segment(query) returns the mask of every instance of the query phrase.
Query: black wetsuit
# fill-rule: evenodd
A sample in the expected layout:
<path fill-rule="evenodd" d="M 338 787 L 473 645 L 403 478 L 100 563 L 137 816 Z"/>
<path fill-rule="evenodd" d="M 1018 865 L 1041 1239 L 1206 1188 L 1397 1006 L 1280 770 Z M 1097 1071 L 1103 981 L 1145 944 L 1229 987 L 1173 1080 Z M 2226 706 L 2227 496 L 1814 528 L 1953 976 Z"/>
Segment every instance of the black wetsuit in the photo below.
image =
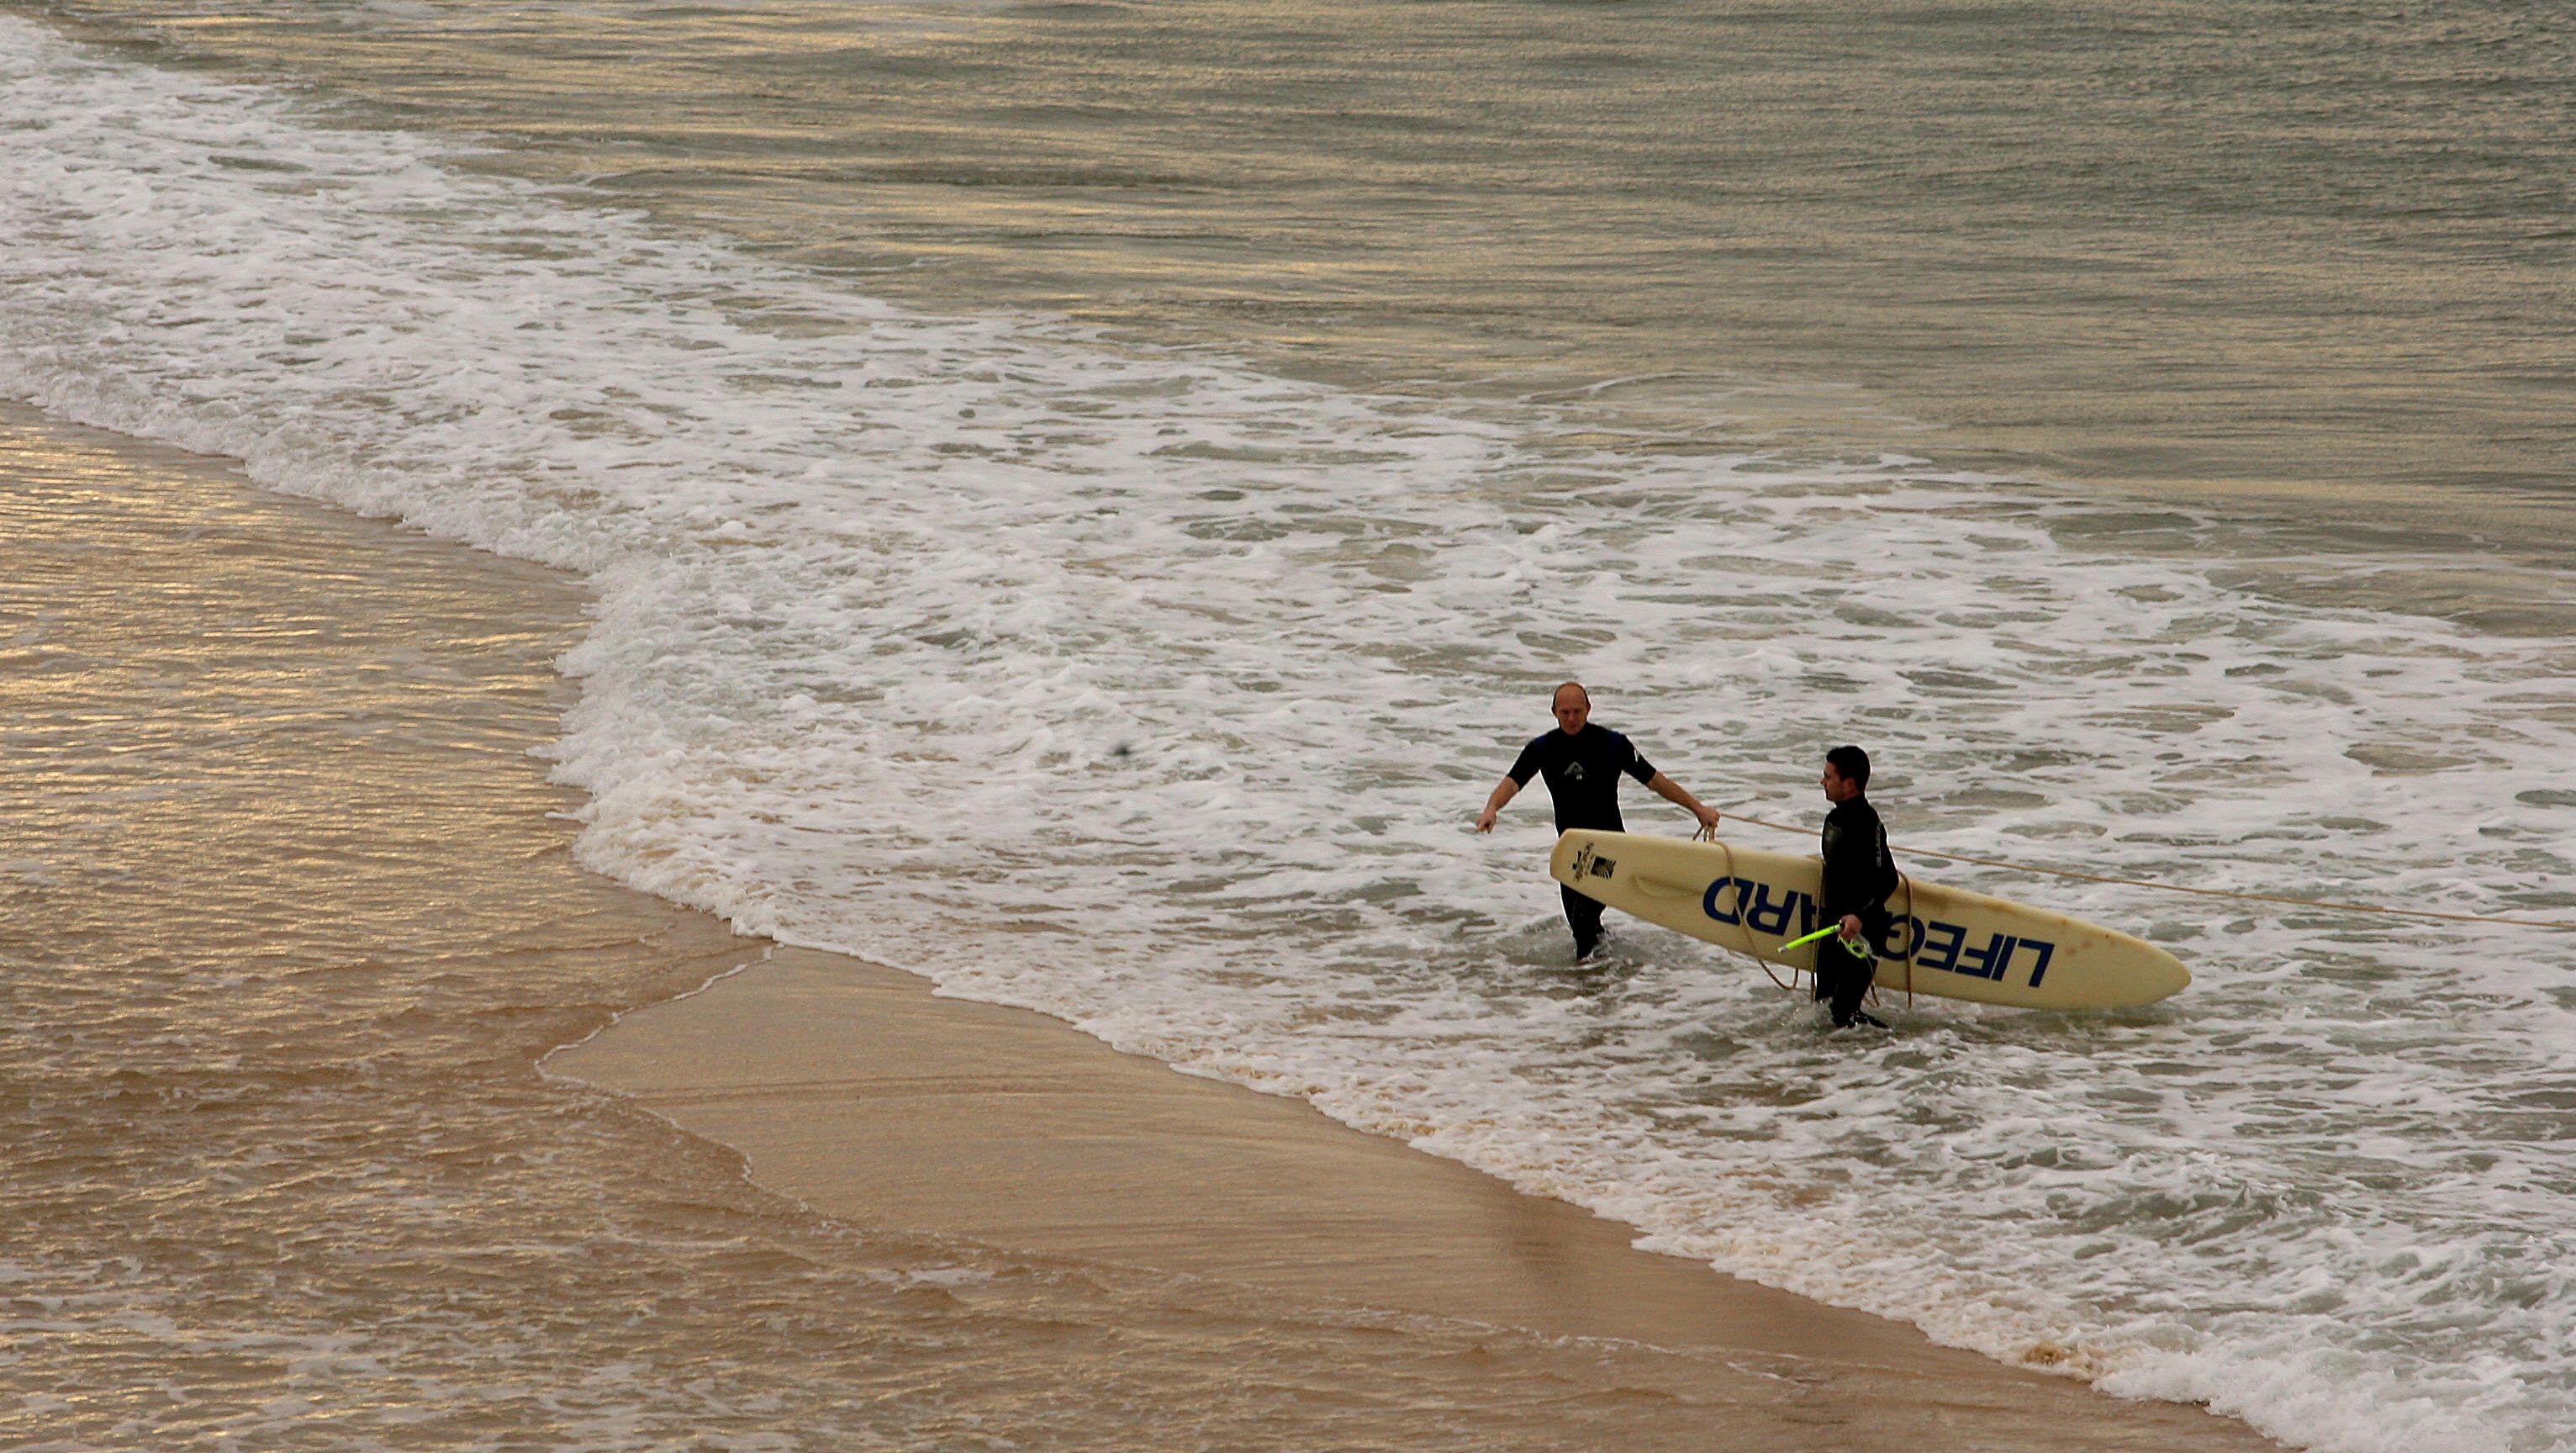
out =
<path fill-rule="evenodd" d="M 1891 922 L 1885 901 L 1899 882 L 1880 818 L 1864 796 L 1855 796 L 1832 808 L 1820 834 L 1823 865 L 1818 927 L 1838 922 L 1844 914 L 1858 915 L 1868 944 L 1884 944 Z M 1815 998 L 1829 1003 L 1834 1024 L 1839 1027 L 1869 1020 L 1859 1007 L 1874 977 L 1876 958 L 1851 955 L 1837 939 L 1826 939 L 1816 944 Z"/>
<path fill-rule="evenodd" d="M 1657 773 L 1623 734 L 1591 723 L 1572 736 L 1555 729 L 1529 742 L 1507 774 L 1521 788 L 1534 776 L 1543 776 L 1550 792 L 1558 832 L 1576 828 L 1625 831 L 1618 801 L 1618 775 L 1623 772 L 1645 784 Z M 1599 944 L 1603 904 L 1565 887 L 1561 891 L 1567 921 L 1575 939 L 1578 958 L 1589 956 Z"/>

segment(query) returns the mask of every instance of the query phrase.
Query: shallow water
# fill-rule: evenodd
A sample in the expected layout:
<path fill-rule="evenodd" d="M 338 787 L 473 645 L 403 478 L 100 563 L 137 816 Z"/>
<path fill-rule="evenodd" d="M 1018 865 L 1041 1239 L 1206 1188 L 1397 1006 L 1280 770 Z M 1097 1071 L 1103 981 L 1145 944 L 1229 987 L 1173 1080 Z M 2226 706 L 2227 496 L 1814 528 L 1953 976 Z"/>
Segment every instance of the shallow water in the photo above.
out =
<path fill-rule="evenodd" d="M 627 58 L 651 104 L 619 102 L 542 22 L 493 18 L 460 68 L 460 11 L 317 8 L 284 23 L 181 27 L 190 49 L 84 50 L 7 22 L 11 216 L 0 388 L 78 418 L 247 460 L 254 478 L 586 573 L 600 594 L 556 768 L 584 791 L 582 862 L 754 929 L 915 968 L 954 992 L 1048 1009 L 1122 1046 L 1285 1094 L 1643 1226 L 1658 1246 L 2129 1392 L 2209 1401 L 2293 1442 L 2340 1449 L 2556 1449 L 2576 1420 L 2568 1239 L 2550 1215 L 2576 1188 L 2576 935 L 2173 900 L 2132 888 L 1933 870 L 2143 932 L 2194 966 L 2195 988 L 2156 1010 L 2092 1020 L 1896 1005 L 1897 1035 L 1852 1043 L 1711 949 L 1632 927 L 1596 973 L 1568 972 L 1534 802 L 1487 841 L 1466 826 L 1558 678 L 1580 675 L 1658 764 L 1711 801 L 1812 822 L 1814 757 L 1835 739 L 1867 742 L 1897 843 L 2225 889 L 2545 919 L 2576 918 L 2576 593 L 2545 529 L 2480 536 L 2566 513 L 2557 252 L 2547 111 L 2518 102 L 2562 53 L 2547 19 L 2499 7 L 2446 23 L 2343 17 L 2212 47 L 2210 17 L 2164 10 L 2119 32 L 2220 100 L 2315 110 L 2343 155 L 2379 155 L 2431 193 L 2298 213 L 2339 237 L 2349 276 L 2301 279 L 2263 263 L 2313 172 L 2252 189 L 2209 130 L 2206 177 L 2138 159 L 2105 174 L 2166 179 L 2136 234 L 2199 257 L 2227 320 L 2269 296 L 2283 331 L 2100 332 L 2127 304 L 2010 272 L 1944 302 L 1918 270 L 1972 269 L 1942 231 L 1999 225 L 1820 160 L 1885 232 L 1846 238 L 1831 197 L 1674 160 L 1667 174 L 1742 180 L 1744 216 L 1834 243 L 1687 295 L 1634 268 L 1477 272 L 1372 240 L 1415 233 L 1402 213 L 1546 160 L 1616 182 L 1621 106 L 1501 140 L 1418 125 L 1370 171 L 1328 125 L 1248 127 L 1235 51 L 1194 49 L 1202 23 L 1286 66 L 1356 10 L 1188 10 L 1160 31 L 1134 10 L 583 11 L 586 55 Z M 1459 54 L 1523 75 L 1598 11 L 1494 7 L 1494 34 L 1428 20 L 1404 97 L 1470 110 L 1513 93 Z M 2444 200 L 2409 126 L 2458 127 L 2493 101 L 2480 155 L 2522 182 Z M 1536 190 L 1435 234 L 1549 218 L 1623 259 L 1678 245 Z M 1169 164 L 1248 168 L 1230 188 L 1142 164 L 1130 129 L 1179 113 L 1257 156 L 1173 143 Z M 2307 344 L 2320 327 L 2359 357 L 2401 321 L 2434 361 L 2385 393 Z M 1063 152 L 1088 136 L 1135 173 L 959 174 L 957 156 Z M 1975 156 L 1976 111 L 1909 91 L 1921 154 Z M 1884 66 L 1975 53 L 2051 76 L 2050 49 L 1971 45 L 1948 17 Z M 2383 309 L 2379 269 L 2419 292 L 2503 287 L 2520 311 Z M 1282 276 L 1343 297 L 1353 321 L 1263 322 Z M 2314 53 L 2315 87 L 2255 84 L 2278 45 Z M 1908 312 L 1919 304 L 1999 331 L 1992 357 Z M 766 86 L 824 134 L 798 142 L 742 94 Z M 1066 113 L 1046 85 L 1119 91 L 1130 109 Z M 1708 104 L 1702 142 L 1747 147 L 1746 112 Z M 2453 534 L 2400 523 L 2415 488 L 2437 489 Z M 2384 105 L 2342 96 L 2336 66 L 2386 71 Z M 1630 106 L 1667 61 L 1638 46 L 1615 93 Z M 2170 469 L 2067 469 L 2087 451 L 2152 453 Z M 615 149 L 634 161 L 578 195 L 552 187 Z M 1981 416 L 1968 399 L 2031 402 L 2028 434 Z M 1893 272 L 1833 258 L 1881 244 Z"/>

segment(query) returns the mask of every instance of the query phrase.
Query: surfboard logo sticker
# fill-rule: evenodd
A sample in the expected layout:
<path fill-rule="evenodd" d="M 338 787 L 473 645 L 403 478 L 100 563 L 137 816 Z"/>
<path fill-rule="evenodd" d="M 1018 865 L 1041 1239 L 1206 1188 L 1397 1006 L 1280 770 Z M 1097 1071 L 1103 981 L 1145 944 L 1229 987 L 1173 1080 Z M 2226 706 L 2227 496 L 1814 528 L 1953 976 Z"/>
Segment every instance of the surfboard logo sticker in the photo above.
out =
<path fill-rule="evenodd" d="M 1597 855 L 1589 845 L 1579 849 L 1570 865 L 1570 877 L 1580 879 L 1588 876 L 1608 878 L 1614 875 L 1617 865 L 1615 859 Z"/>

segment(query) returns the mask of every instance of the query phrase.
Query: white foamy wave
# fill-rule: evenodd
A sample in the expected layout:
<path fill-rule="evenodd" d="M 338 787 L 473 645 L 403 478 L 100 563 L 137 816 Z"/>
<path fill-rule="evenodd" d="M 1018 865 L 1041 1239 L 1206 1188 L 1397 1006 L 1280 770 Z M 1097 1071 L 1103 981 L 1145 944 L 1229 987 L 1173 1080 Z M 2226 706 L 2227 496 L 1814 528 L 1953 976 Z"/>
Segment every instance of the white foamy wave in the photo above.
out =
<path fill-rule="evenodd" d="M 1053 1011 L 1122 1046 L 1270 1090 L 1637 1223 L 1659 1247 L 2136 1394 L 2208 1400 L 2290 1440 L 2337 1449 L 2559 1449 L 2576 1420 L 2570 1237 L 2550 1212 L 2576 1190 L 2567 937 L 2170 903 L 2112 885 L 1995 885 L 2152 933 L 2192 962 L 2202 982 L 2163 1012 L 2079 1021 L 1921 1006 L 1887 1043 L 1848 1043 L 1701 945 L 1633 929 L 1599 979 L 1565 979 L 1540 805 L 1517 805 L 1494 841 L 1465 827 L 1560 676 L 1595 679 L 1604 715 L 1702 796 L 1811 813 L 1813 759 L 1836 739 L 1870 744 L 1899 839 L 2221 888 L 2569 917 L 2576 650 L 2557 637 L 2492 638 L 2424 617 L 2304 603 L 2292 575 L 2410 563 L 2357 550 L 2323 560 L 2247 527 L 1875 461 L 1824 464 L 1586 445 L 1550 417 L 1358 396 L 1199 356 L 1119 349 L 1039 320 L 921 316 L 626 216 L 462 170 L 452 149 L 324 119 L 289 97 L 121 64 L 0 20 L 0 182 L 7 212 L 0 388 L 79 420 L 243 458 L 259 480 L 589 574 L 601 597 L 559 770 L 592 794 L 580 851 L 602 871 L 792 941 L 868 953 L 969 995 Z"/>

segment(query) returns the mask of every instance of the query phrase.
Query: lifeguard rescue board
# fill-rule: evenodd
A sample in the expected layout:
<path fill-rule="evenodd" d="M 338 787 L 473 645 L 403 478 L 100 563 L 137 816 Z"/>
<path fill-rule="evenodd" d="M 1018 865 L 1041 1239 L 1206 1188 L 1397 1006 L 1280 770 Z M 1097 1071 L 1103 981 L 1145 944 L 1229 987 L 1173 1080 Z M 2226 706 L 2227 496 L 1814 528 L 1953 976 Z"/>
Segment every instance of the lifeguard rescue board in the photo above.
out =
<path fill-rule="evenodd" d="M 1893 921 L 1879 950 L 1875 981 L 1881 989 L 2037 1009 L 2078 1010 L 2135 1007 L 2168 998 L 2188 985 L 2191 974 L 2174 956 L 2137 938 L 2075 918 L 1984 894 L 1920 881 L 1908 874 L 1887 902 Z M 1817 858 L 1682 838 L 1578 829 L 1563 833 L 1551 856 L 1551 876 L 1577 892 L 1675 931 L 1803 970 L 1812 969 L 1816 952 L 1848 952 L 1829 939 L 1779 955 L 1782 944 L 1824 925 L 1817 921 L 1822 862 Z"/>

